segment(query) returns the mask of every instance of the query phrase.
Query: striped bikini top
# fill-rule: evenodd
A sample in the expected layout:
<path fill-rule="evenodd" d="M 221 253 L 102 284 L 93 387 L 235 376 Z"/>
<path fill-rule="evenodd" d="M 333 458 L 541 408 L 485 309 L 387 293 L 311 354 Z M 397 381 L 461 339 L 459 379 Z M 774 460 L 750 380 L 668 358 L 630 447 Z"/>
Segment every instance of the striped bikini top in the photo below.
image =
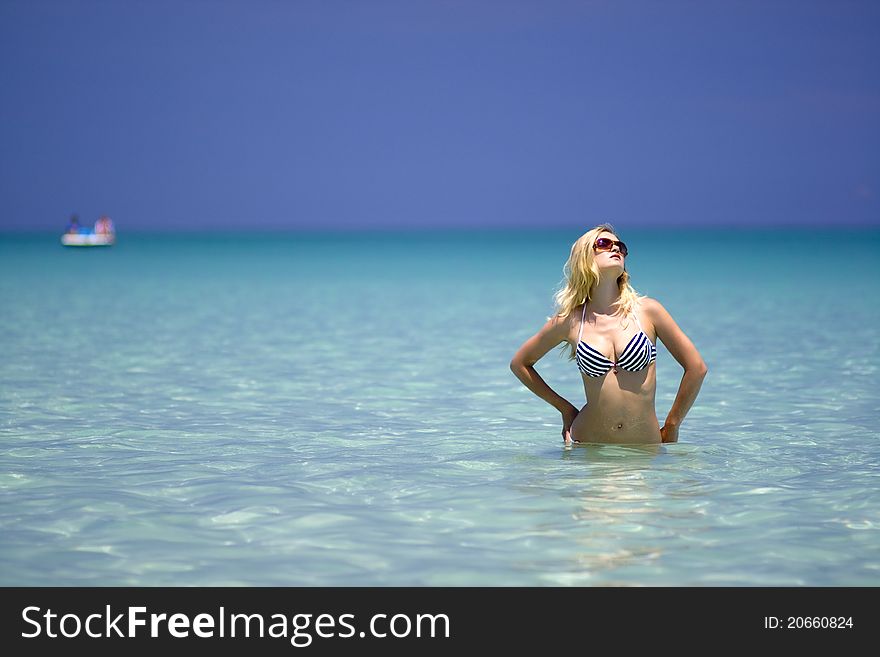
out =
<path fill-rule="evenodd" d="M 641 371 L 656 359 L 656 348 L 642 329 L 638 317 L 634 315 L 640 331 L 632 337 L 616 362 L 611 361 L 600 352 L 581 339 L 585 318 L 586 304 L 585 302 L 576 350 L 576 362 L 579 369 L 584 375 L 592 377 L 599 377 L 603 376 L 613 369 L 616 373 L 618 368 L 631 372 Z"/>

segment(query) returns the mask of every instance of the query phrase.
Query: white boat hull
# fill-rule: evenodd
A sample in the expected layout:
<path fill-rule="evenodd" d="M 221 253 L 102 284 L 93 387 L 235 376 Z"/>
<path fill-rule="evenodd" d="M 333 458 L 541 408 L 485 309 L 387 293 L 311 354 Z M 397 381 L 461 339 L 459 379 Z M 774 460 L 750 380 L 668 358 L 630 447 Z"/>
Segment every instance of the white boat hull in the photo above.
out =
<path fill-rule="evenodd" d="M 61 236 L 61 241 L 64 246 L 109 246 L 115 244 L 115 236 L 112 234 L 65 234 Z"/>

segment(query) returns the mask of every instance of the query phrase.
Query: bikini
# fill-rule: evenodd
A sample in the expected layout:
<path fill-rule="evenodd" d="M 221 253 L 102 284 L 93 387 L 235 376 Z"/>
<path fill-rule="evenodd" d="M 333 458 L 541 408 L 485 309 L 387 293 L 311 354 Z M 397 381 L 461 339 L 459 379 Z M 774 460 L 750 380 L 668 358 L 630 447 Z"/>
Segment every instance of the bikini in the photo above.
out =
<path fill-rule="evenodd" d="M 581 339 L 585 320 L 586 303 L 584 303 L 581 324 L 576 351 L 576 362 L 579 369 L 584 375 L 592 377 L 599 377 L 603 376 L 613 369 L 617 374 L 618 368 L 630 372 L 637 372 L 643 370 L 656 359 L 656 348 L 642 328 L 637 316 L 634 314 L 639 330 L 631 339 L 616 362 L 610 360 L 601 353 Z"/>

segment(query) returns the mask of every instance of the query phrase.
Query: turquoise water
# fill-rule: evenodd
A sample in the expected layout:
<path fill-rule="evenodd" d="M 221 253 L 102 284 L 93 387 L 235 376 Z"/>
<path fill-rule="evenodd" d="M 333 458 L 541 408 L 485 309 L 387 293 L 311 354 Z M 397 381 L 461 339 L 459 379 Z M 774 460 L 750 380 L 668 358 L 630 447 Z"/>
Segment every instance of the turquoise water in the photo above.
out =
<path fill-rule="evenodd" d="M 0 585 L 817 585 L 880 585 L 880 459 L 878 382 L 880 232 L 806 231 L 695 232 L 621 231 L 631 250 L 628 264 L 636 289 L 660 300 L 698 347 L 711 370 L 681 432 L 681 442 L 653 452 L 629 447 L 562 447 L 559 414 L 519 384 L 507 367 L 513 352 L 549 316 L 564 260 L 577 232 L 332 235 L 121 235 L 112 249 L 64 250 L 55 235 L 0 235 Z M 555 389 L 578 405 L 584 394 L 575 365 L 552 351 L 536 367 Z M 675 394 L 682 370 L 659 344 L 657 410 L 662 421 Z"/>

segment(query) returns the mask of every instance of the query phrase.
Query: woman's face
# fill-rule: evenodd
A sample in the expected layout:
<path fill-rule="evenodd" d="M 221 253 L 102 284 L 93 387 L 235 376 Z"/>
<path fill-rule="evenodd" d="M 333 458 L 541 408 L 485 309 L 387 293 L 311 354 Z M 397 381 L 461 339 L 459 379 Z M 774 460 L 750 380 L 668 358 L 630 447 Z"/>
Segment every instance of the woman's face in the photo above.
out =
<path fill-rule="evenodd" d="M 605 269 L 618 269 L 622 273 L 624 269 L 626 246 L 613 233 L 603 232 L 598 235 L 593 245 L 594 255 L 595 261 L 600 270 Z"/>

